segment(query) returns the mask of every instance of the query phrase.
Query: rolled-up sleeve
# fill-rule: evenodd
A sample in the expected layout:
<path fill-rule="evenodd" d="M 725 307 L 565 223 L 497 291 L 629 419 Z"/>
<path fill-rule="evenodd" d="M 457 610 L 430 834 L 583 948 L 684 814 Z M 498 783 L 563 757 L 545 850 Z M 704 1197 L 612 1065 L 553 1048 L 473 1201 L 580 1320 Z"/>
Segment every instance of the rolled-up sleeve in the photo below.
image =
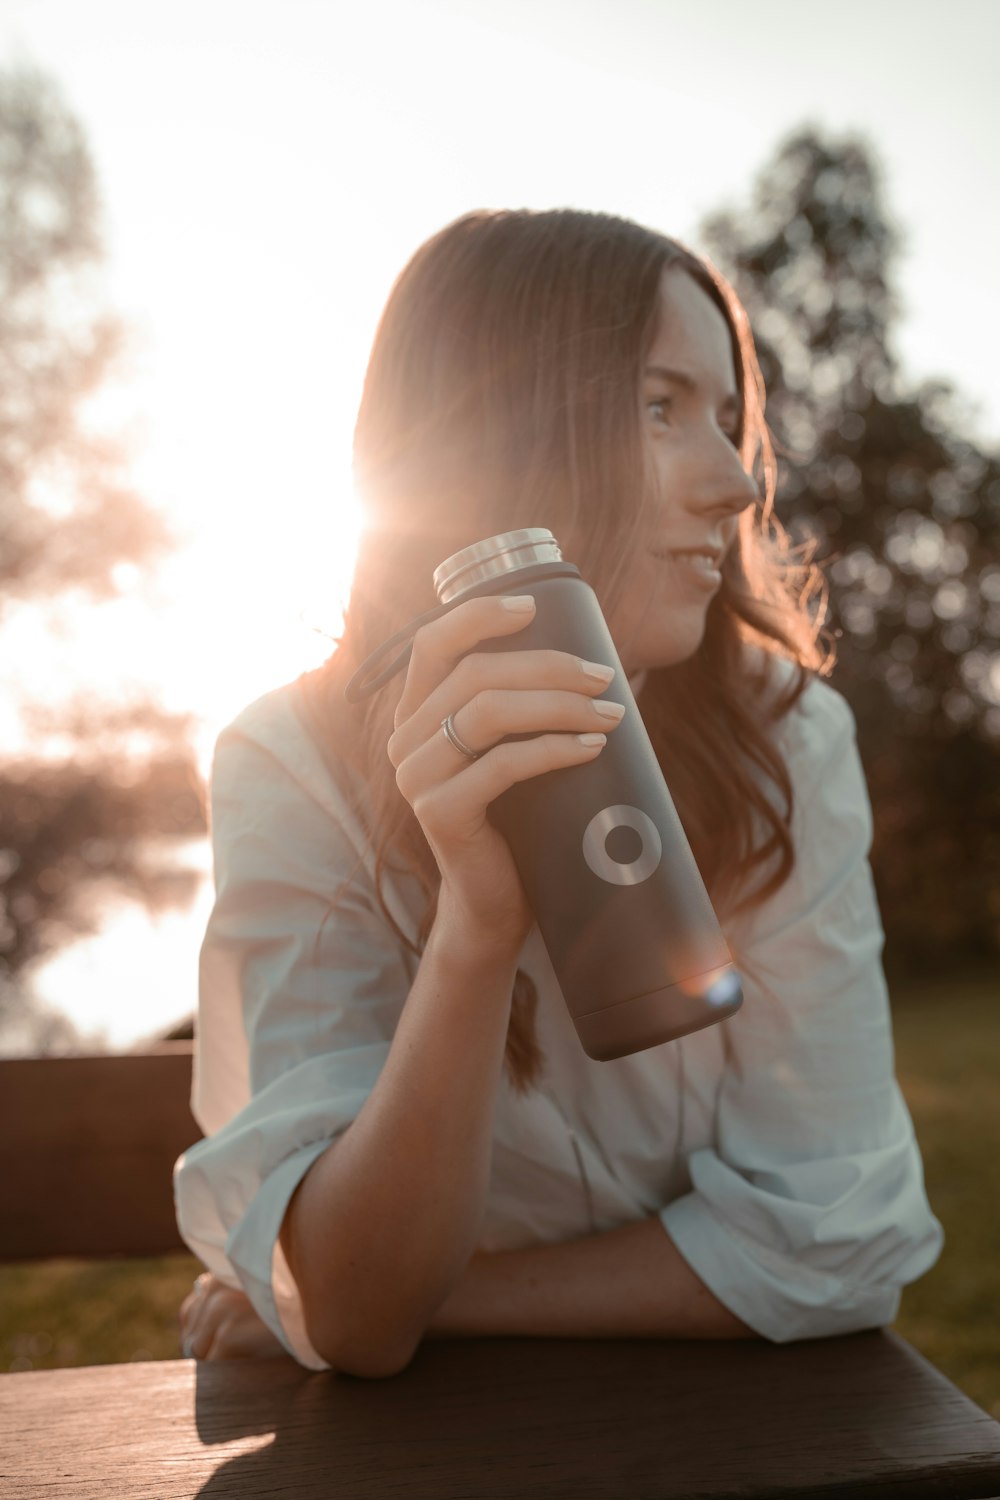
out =
<path fill-rule="evenodd" d="M 798 864 L 790 879 L 747 920 L 737 919 L 725 933 L 744 984 L 744 1005 L 725 1026 L 727 1063 L 718 1089 L 715 1141 L 688 1157 L 692 1190 L 659 1211 L 666 1232 L 709 1289 L 757 1333 L 776 1342 L 846 1333 L 893 1322 L 903 1288 L 936 1262 L 944 1234 L 926 1198 L 921 1159 L 908 1110 L 895 1077 L 891 1017 L 881 957 L 884 935 L 868 858 L 873 832 L 871 805 L 857 746 L 854 713 L 840 694 L 819 680 L 809 686 L 810 708 L 803 716 L 792 825 Z"/>
<path fill-rule="evenodd" d="M 299 1362 L 314 1370 L 328 1367 L 307 1337 L 299 1294 L 277 1238 L 289 1200 L 308 1168 L 357 1116 L 381 1072 L 410 983 L 403 944 L 381 911 L 365 865 L 332 808 L 320 804 L 288 763 L 240 729 L 238 720 L 218 740 L 212 773 L 211 819 L 217 895 L 202 945 L 193 1109 L 206 1137 L 182 1155 L 173 1174 L 178 1223 L 185 1242 L 222 1281 L 242 1288 L 265 1323 Z"/>

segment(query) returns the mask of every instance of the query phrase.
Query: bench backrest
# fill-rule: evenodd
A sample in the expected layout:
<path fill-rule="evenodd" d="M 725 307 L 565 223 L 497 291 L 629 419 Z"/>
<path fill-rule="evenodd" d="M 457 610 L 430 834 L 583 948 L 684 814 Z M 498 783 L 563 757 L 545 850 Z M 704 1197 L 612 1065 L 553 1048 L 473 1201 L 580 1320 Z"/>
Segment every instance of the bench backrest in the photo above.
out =
<path fill-rule="evenodd" d="M 0 1059 L 0 1260 L 9 1261 L 59 1256 L 150 1255 L 185 1249 L 174 1220 L 172 1170 L 177 1157 L 202 1135 L 190 1112 L 192 1042 L 171 1042 L 142 1054 Z"/>

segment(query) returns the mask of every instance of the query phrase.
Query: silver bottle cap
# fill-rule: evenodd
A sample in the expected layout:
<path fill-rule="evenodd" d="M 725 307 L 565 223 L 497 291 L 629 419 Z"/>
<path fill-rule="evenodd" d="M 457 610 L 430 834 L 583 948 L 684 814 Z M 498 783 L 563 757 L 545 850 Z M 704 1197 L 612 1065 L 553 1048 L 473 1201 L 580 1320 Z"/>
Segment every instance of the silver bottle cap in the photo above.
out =
<path fill-rule="evenodd" d="M 449 603 L 474 586 L 534 564 L 562 561 L 562 554 L 552 532 L 544 528 L 525 528 L 501 534 L 472 544 L 449 557 L 435 569 L 433 577 L 434 588 L 441 603 Z"/>

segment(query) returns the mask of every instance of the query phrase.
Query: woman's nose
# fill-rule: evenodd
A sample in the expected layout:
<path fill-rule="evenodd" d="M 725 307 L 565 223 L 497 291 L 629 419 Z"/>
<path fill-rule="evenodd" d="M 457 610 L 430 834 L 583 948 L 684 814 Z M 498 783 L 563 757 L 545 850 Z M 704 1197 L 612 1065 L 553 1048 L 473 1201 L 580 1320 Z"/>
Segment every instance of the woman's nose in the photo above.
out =
<path fill-rule="evenodd" d="M 730 446 L 728 459 L 724 456 L 713 464 L 705 466 L 692 488 L 692 508 L 723 517 L 736 516 L 755 504 L 761 495 L 755 478 L 745 470 L 737 452 Z"/>

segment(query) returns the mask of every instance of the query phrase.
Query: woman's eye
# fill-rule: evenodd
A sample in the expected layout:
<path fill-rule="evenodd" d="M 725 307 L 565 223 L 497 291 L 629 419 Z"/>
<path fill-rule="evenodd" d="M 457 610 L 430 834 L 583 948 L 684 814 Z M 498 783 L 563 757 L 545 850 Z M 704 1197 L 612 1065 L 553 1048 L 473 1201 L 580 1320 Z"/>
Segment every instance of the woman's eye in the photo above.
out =
<path fill-rule="evenodd" d="M 647 409 L 656 421 L 670 426 L 668 417 L 673 408 L 674 403 L 672 397 L 663 396 L 650 399 L 646 404 Z M 724 435 L 737 449 L 740 442 L 738 428 L 723 428 Z"/>

